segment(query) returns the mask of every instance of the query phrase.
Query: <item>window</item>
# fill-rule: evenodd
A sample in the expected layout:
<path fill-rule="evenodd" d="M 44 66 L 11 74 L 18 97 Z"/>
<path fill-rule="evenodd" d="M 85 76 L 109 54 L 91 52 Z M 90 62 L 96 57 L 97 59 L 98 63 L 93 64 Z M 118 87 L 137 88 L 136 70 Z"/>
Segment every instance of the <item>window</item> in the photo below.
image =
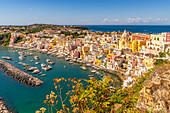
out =
<path fill-rule="evenodd" d="M 159 41 L 159 38 L 156 39 Z"/>
<path fill-rule="evenodd" d="M 156 40 L 156 37 L 153 39 Z"/>

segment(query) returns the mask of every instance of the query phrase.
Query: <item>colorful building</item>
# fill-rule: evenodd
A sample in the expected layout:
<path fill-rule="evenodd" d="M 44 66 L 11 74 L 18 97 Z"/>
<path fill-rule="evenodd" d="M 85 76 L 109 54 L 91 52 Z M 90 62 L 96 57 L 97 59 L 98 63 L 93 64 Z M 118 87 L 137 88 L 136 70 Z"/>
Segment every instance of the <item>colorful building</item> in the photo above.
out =
<path fill-rule="evenodd" d="M 146 41 L 144 40 L 133 40 L 132 43 L 131 48 L 133 52 L 139 52 L 141 50 L 143 45 L 146 45 Z"/>

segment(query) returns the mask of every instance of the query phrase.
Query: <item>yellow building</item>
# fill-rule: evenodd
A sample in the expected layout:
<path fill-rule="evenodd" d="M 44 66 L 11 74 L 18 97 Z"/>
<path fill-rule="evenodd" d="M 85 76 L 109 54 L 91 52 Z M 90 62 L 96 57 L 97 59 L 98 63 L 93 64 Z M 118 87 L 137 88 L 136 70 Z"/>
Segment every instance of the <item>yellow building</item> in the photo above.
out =
<path fill-rule="evenodd" d="M 101 64 L 101 60 L 96 58 L 95 63 L 96 65 L 100 66 Z"/>
<path fill-rule="evenodd" d="M 129 47 L 131 48 L 133 52 L 139 52 L 143 45 L 146 45 L 146 41 L 142 40 L 133 40 L 132 43 L 133 44 Z"/>
<path fill-rule="evenodd" d="M 24 42 L 30 44 L 32 42 L 30 41 L 26 41 Z"/>
<path fill-rule="evenodd" d="M 120 49 L 129 48 L 131 43 L 130 41 L 130 37 L 123 37 L 119 39 L 118 44 L 118 49 Z"/>

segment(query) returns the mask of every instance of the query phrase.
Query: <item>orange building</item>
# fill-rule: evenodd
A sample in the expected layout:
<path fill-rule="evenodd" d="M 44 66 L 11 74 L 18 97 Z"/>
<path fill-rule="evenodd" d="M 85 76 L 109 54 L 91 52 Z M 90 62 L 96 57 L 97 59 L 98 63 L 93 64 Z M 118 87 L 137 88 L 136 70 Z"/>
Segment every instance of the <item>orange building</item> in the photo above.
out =
<path fill-rule="evenodd" d="M 132 40 L 141 40 L 145 41 L 149 39 L 151 37 L 149 35 L 141 33 L 134 33 L 136 34 L 132 34 Z"/>

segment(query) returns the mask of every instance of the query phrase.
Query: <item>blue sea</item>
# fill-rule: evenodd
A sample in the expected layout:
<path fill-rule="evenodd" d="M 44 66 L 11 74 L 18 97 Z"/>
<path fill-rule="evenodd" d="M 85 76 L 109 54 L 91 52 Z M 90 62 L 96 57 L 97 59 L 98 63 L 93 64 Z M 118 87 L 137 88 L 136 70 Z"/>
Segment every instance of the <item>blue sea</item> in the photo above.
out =
<path fill-rule="evenodd" d="M 39 63 L 39 65 L 35 65 L 36 60 L 34 60 L 34 56 L 27 56 L 25 60 L 21 62 L 23 62 L 29 64 L 32 66 L 36 66 L 40 69 L 39 70 L 46 74 L 46 76 L 42 77 L 41 76 L 36 74 L 32 74 L 32 73 L 23 69 L 24 67 L 14 62 L 15 61 L 19 61 L 18 56 L 19 58 L 19 56 L 18 52 L 10 52 L 8 47 L 1 47 L 0 45 L 0 60 L 2 56 L 9 56 L 11 57 L 15 60 L 9 62 L 18 68 L 44 81 L 44 84 L 40 86 L 36 87 L 31 87 L 19 82 L 8 76 L 0 69 L 0 97 L 1 97 L 7 102 L 8 106 L 14 110 L 19 113 L 35 113 L 35 111 L 42 107 L 48 107 L 42 102 L 45 100 L 47 93 L 48 95 L 52 91 L 56 92 L 56 91 L 53 84 L 53 79 L 63 77 L 67 79 L 70 78 L 75 78 L 79 79 L 81 78 L 85 79 L 89 79 L 88 75 L 94 74 L 92 73 L 91 72 L 92 68 L 88 68 L 88 70 L 83 70 L 77 66 L 75 66 L 71 64 L 63 59 L 57 59 L 56 57 L 48 56 L 49 55 L 33 52 L 36 55 L 40 57 L 40 58 L 39 62 L 43 63 L 48 58 L 55 62 L 55 65 L 52 65 L 53 69 L 50 71 L 44 72 L 46 71 L 41 70 L 41 67 Z M 62 95 L 65 95 L 66 91 L 67 88 L 63 88 Z M 59 111 L 61 107 L 61 106 L 60 102 L 56 107 Z M 112 75 L 115 81 L 120 80 L 114 75 Z M 116 84 L 115 85 L 120 87 L 121 83 L 122 82 L 116 82 Z M 65 105 L 69 106 L 69 101 L 66 101 Z M 108 73 L 101 72 L 104 73 L 102 74 L 109 75 Z M 95 75 L 96 78 L 100 77 L 97 75 Z M 30 60 L 33 60 L 33 62 L 30 62 Z"/>
<path fill-rule="evenodd" d="M 88 27 L 91 31 L 95 31 L 110 32 L 116 31 L 119 32 L 117 31 L 123 32 L 125 30 L 129 31 L 133 33 L 141 33 L 139 32 L 146 33 L 157 33 L 166 32 L 170 32 L 170 25 L 85 25 L 83 26 Z"/>

